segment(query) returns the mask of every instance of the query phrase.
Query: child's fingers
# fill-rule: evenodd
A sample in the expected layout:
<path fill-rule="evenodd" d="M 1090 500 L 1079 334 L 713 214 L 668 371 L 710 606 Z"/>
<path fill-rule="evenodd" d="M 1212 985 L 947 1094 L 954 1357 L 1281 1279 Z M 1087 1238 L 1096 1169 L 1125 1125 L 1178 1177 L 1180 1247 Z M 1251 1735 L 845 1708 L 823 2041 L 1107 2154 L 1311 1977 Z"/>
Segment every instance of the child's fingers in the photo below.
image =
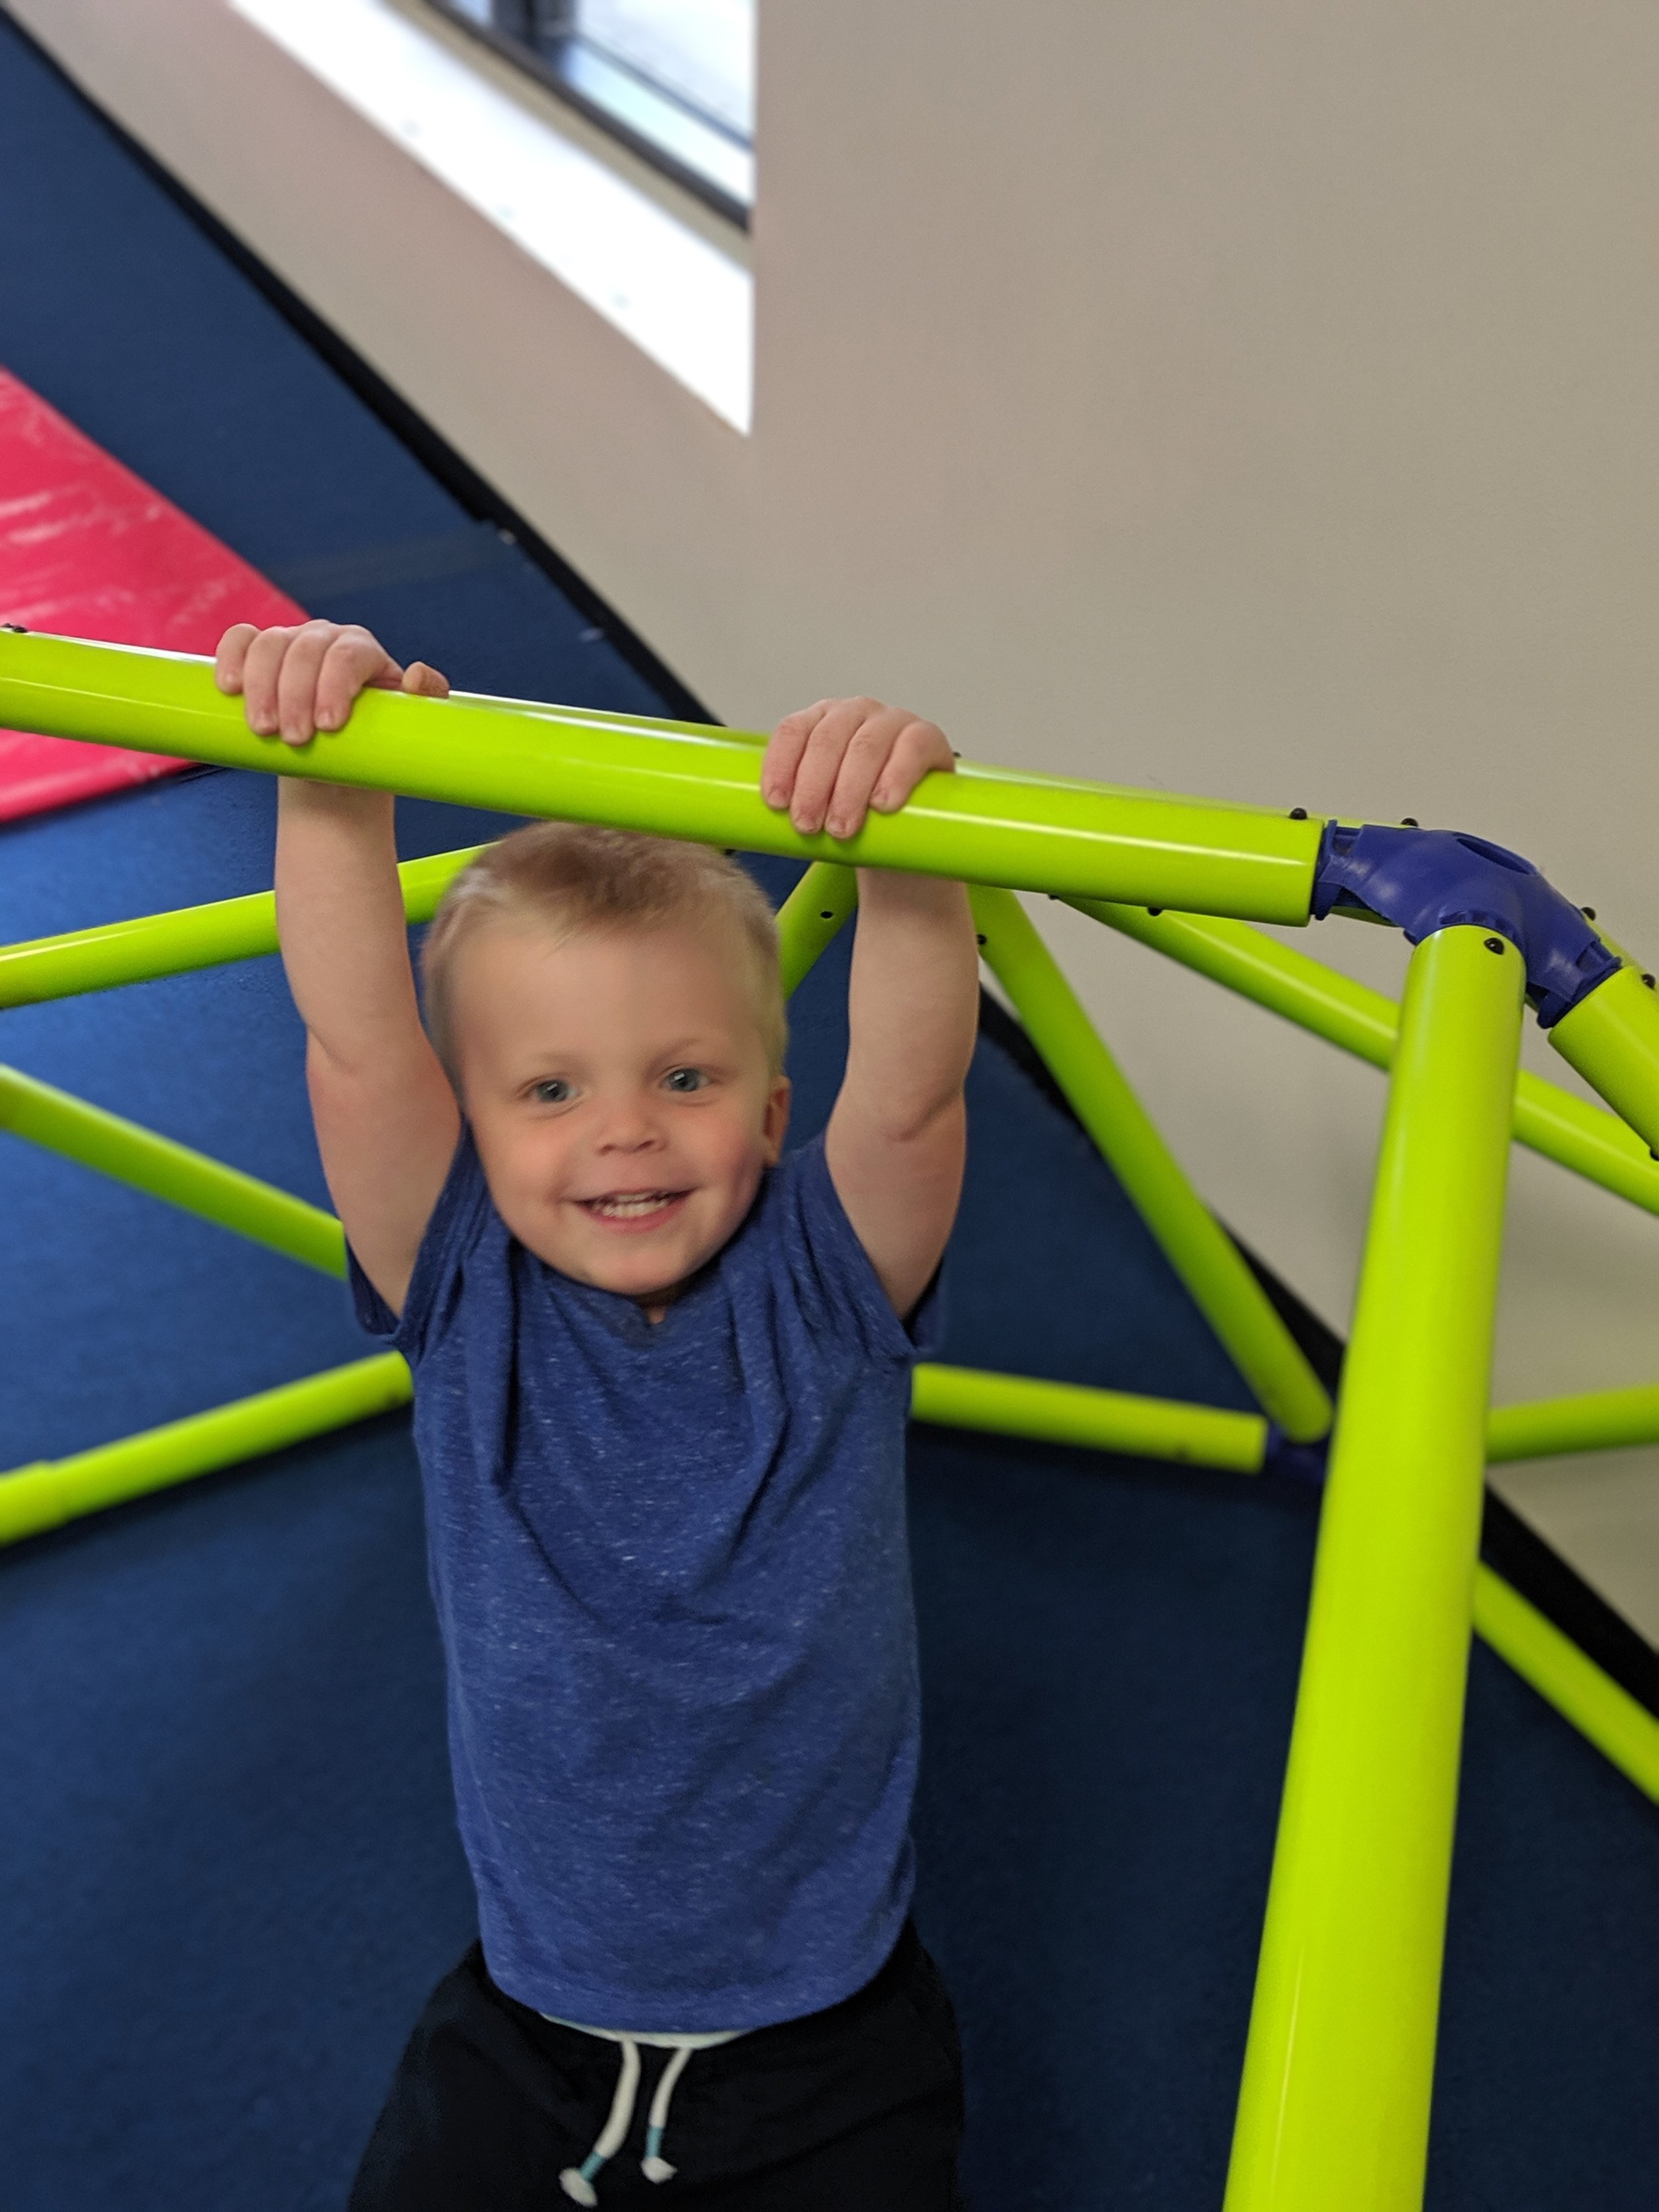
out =
<path fill-rule="evenodd" d="M 447 677 L 424 662 L 417 661 L 410 665 L 402 675 L 401 687 L 406 693 L 431 697 L 444 698 L 449 696 L 451 687 Z"/>
<path fill-rule="evenodd" d="M 241 690 L 244 668 L 249 646 L 258 633 L 257 626 L 249 622 L 232 625 L 222 635 L 216 651 L 214 673 L 216 685 L 223 692 L 233 695 Z"/>
<path fill-rule="evenodd" d="M 324 664 L 340 634 L 336 625 L 314 621 L 302 625 L 291 633 L 277 675 L 277 734 L 289 745 L 307 744 L 316 733 L 319 683 Z"/>
<path fill-rule="evenodd" d="M 791 805 L 797 772 L 814 729 L 833 702 L 823 699 L 813 705 L 788 715 L 778 725 L 763 758 L 761 785 L 763 799 L 768 805 L 780 810 Z"/>
<path fill-rule="evenodd" d="M 321 641 L 323 648 L 316 661 L 313 696 L 315 728 L 333 731 L 345 724 L 359 691 L 371 684 L 395 688 L 404 673 L 369 631 L 358 625 L 330 626 Z"/>
<path fill-rule="evenodd" d="M 883 775 L 898 738 L 912 719 L 906 710 L 883 707 L 865 701 L 866 710 L 850 738 L 838 769 L 827 809 L 825 828 L 836 839 L 851 838 L 861 830 L 878 779 Z"/>
<path fill-rule="evenodd" d="M 880 711 L 876 702 L 861 697 L 830 702 L 814 725 L 795 774 L 789 809 L 793 826 L 802 835 L 815 835 L 823 830 L 843 761 L 854 738 L 871 710 Z"/>
<path fill-rule="evenodd" d="M 954 773 L 955 756 L 943 732 L 934 724 L 909 717 L 898 736 L 871 796 L 871 804 L 878 811 L 893 811 L 903 805 L 924 776 L 932 772 Z"/>
<path fill-rule="evenodd" d="M 275 736 L 278 730 L 278 681 L 289 644 L 295 633 L 291 628 L 275 627 L 258 631 L 246 642 L 242 659 L 241 684 L 246 718 L 251 729 L 259 735 Z"/>

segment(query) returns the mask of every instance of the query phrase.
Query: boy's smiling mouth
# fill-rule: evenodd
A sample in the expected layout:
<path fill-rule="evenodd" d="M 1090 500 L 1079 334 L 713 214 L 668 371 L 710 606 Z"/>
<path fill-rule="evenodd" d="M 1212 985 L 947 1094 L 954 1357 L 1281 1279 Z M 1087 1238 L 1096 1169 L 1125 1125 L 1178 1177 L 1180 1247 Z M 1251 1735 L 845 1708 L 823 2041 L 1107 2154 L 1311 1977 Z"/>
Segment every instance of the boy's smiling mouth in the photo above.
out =
<path fill-rule="evenodd" d="M 686 1190 L 657 1190 L 612 1192 L 576 1201 L 591 1218 L 616 1227 L 640 1228 L 658 1226 L 678 1210 L 690 1194 Z"/>

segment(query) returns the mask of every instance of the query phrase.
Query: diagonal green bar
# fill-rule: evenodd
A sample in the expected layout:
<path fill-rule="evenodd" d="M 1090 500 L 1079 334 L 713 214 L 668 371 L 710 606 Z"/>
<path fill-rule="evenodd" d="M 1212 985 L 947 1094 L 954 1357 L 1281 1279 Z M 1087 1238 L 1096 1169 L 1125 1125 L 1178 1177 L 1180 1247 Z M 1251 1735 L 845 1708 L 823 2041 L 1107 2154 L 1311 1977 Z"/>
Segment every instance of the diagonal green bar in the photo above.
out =
<path fill-rule="evenodd" d="M 1492 1409 L 1488 1425 L 1487 1457 L 1493 1464 L 1589 1450 L 1623 1448 L 1659 1443 L 1659 1385 L 1644 1385 L 1510 1405 Z"/>
<path fill-rule="evenodd" d="M 1649 1147 L 1659 1147 L 1659 999 L 1632 966 L 1622 966 L 1590 993 L 1548 1030 L 1551 1045 L 1595 1090 Z"/>
<path fill-rule="evenodd" d="M 789 998 L 857 908 L 857 879 L 852 867 L 817 861 L 809 867 L 777 914 L 780 965 L 784 996 Z"/>
<path fill-rule="evenodd" d="M 0 1545 L 21 1540 L 83 1516 L 263 1454 L 270 1453 L 408 1402 L 411 1394 L 408 1369 L 398 1353 L 383 1353 L 89 1450 L 0 1475 Z"/>
<path fill-rule="evenodd" d="M 1458 926 L 1425 939 L 1411 960 L 1353 1328 L 1322 1516 L 1307 1634 L 1226 2197 L 1228 2212 L 1418 2212 L 1422 2197 L 1482 1486 L 1491 1357 L 1523 979 L 1521 957 L 1503 939 Z"/>
<path fill-rule="evenodd" d="M 1264 1462 L 1268 1427 L 1263 1416 L 993 1372 L 923 1362 L 914 1370 L 911 1415 L 917 1421 L 1248 1473 L 1259 1472 Z"/>
<path fill-rule="evenodd" d="M 1475 1571 L 1474 1624 L 1483 1639 L 1649 1797 L 1659 1801 L 1659 1720 L 1608 1676 L 1566 1636 L 1503 1579 L 1482 1565 Z"/>
<path fill-rule="evenodd" d="M 1044 1061 L 1261 1404 L 1291 1439 L 1311 1442 L 1329 1430 L 1332 1407 L 1321 1383 L 1235 1245 L 1193 1188 L 1099 1037 L 1032 922 L 1011 891 L 977 888 L 971 895 L 982 956 L 1006 991 Z"/>
<path fill-rule="evenodd" d="M 343 1234 L 333 1216 L 292 1195 L 12 1069 L 0 1067 L 0 1127 L 337 1278 L 345 1274 Z"/>
<path fill-rule="evenodd" d="M 1395 1002 L 1243 922 L 1194 915 L 1157 913 L 1102 900 L 1074 898 L 1066 902 L 1382 1069 L 1391 1065 L 1400 1012 Z M 1651 1212 L 1659 1212 L 1659 1168 L 1647 1146 L 1622 1120 L 1523 1070 L 1516 1075 L 1513 1134 L 1529 1148 Z M 1621 994 L 1641 986 L 1614 977 L 1602 989 L 1620 982 Z M 1602 1071 L 1605 1082 L 1614 1080 L 1610 1066 Z"/>
<path fill-rule="evenodd" d="M 278 948 L 274 895 L 267 891 L 0 947 L 0 1007 L 50 1000 L 274 953 Z M 429 919 L 450 880 L 484 848 L 474 847 L 405 862 L 399 868 L 407 917 L 412 923 Z"/>
<path fill-rule="evenodd" d="M 44 636 L 0 633 L 0 725 L 270 772 L 402 791 L 413 795 L 561 818 L 592 820 L 733 848 L 1303 923 L 1307 919 L 1322 824 L 1282 814 L 961 764 L 957 774 L 930 775 L 899 813 L 871 816 L 856 839 L 804 838 L 759 795 L 760 756 L 754 737 L 716 728 L 698 732 L 589 716 L 574 709 L 427 699 L 374 690 L 362 696 L 345 729 L 298 750 L 252 735 L 238 701 L 217 692 L 208 660 Z"/>

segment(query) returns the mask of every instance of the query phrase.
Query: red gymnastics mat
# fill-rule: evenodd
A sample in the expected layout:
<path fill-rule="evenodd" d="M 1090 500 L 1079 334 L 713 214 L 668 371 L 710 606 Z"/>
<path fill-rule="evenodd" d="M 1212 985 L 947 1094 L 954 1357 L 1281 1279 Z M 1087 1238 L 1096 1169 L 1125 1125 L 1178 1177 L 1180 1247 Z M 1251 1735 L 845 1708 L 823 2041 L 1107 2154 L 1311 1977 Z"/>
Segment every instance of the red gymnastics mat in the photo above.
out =
<path fill-rule="evenodd" d="M 0 368 L 0 623 L 104 641 L 210 654 L 230 622 L 246 620 L 264 625 L 303 620 L 304 611 L 232 551 L 81 433 L 19 380 Z M 185 763 L 160 757 L 0 730 L 0 822 L 40 811 L 172 774 Z"/>

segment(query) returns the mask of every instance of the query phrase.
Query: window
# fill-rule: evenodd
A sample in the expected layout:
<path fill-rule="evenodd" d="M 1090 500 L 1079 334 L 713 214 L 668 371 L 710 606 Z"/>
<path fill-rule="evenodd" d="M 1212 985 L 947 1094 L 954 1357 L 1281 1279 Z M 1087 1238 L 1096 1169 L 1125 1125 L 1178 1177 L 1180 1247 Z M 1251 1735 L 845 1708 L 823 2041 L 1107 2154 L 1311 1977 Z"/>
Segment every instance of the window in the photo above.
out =
<path fill-rule="evenodd" d="M 753 115 L 756 0 L 432 0 L 432 3 L 549 85 L 557 93 L 735 222 L 746 226 L 754 196 Z"/>

